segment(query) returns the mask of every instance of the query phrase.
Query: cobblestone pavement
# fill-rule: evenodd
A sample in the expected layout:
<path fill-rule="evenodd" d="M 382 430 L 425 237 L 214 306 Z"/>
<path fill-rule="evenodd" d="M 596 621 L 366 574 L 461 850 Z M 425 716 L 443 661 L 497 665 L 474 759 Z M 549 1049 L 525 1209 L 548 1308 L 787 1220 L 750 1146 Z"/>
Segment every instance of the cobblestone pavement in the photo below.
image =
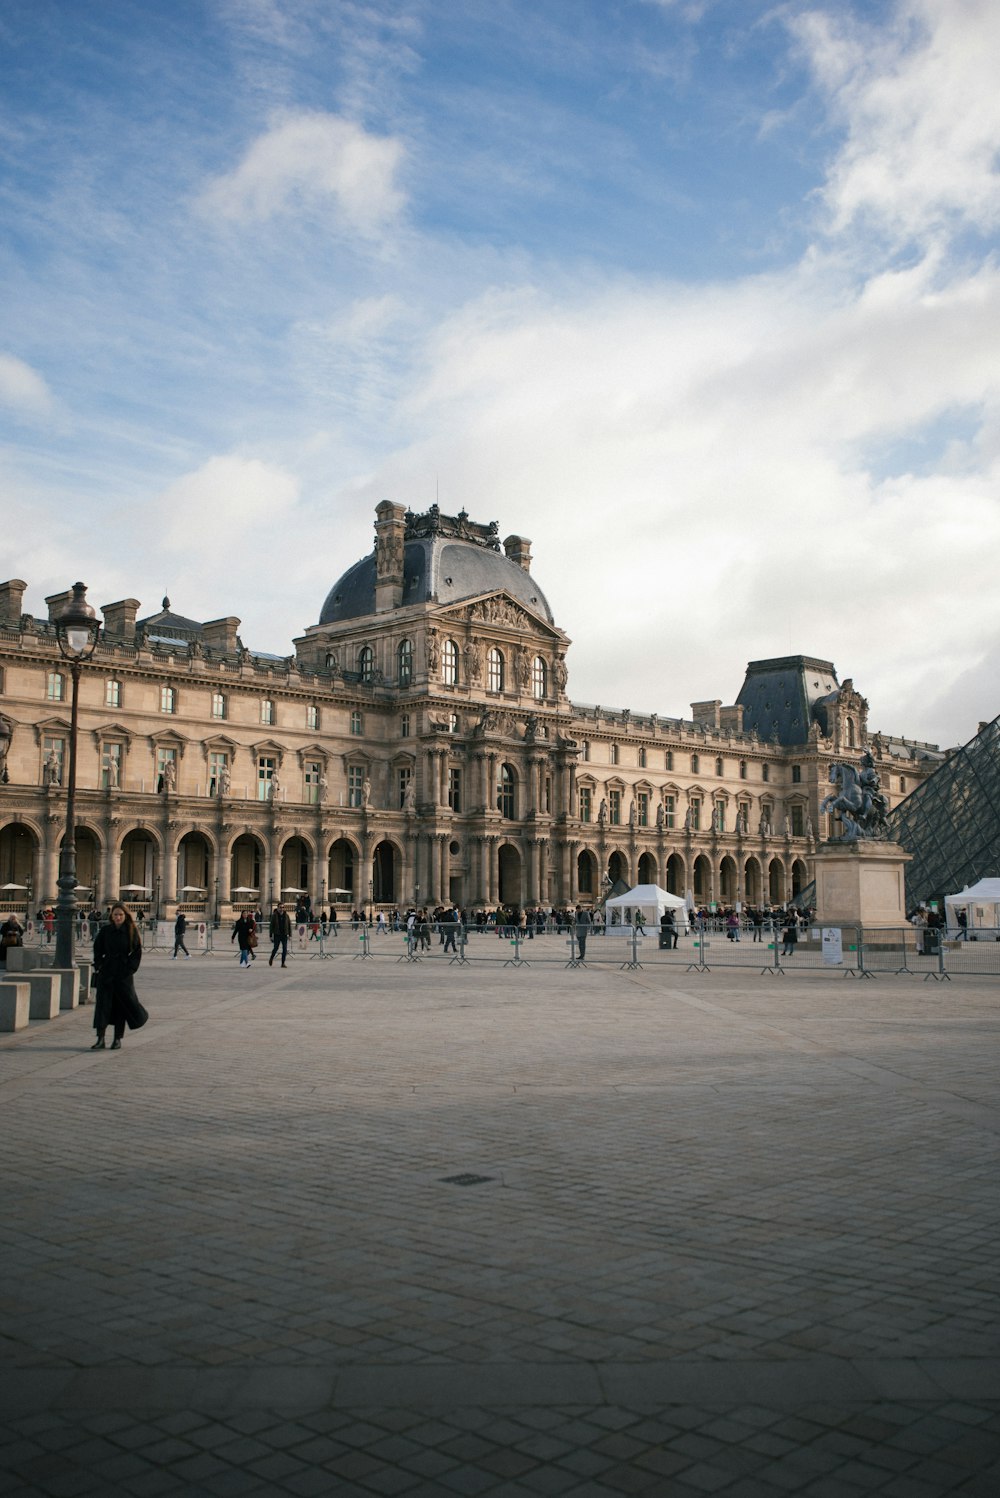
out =
<path fill-rule="evenodd" d="M 0 1126 L 4 1157 L 0 1295 L 0 1485 L 5 1494 L 300 1494 L 701 1495 L 925 1498 L 1000 1494 L 1000 1346 L 998 1340 L 997 1072 L 1000 984 L 981 978 L 941 987 L 903 978 L 860 984 L 827 973 L 773 980 L 742 972 L 566 970 L 561 942 L 542 938 L 524 969 L 338 958 L 240 970 L 234 957 L 146 958 L 139 988 L 153 1018 L 117 1052 L 90 1053 L 92 1008 L 0 1038 Z"/>

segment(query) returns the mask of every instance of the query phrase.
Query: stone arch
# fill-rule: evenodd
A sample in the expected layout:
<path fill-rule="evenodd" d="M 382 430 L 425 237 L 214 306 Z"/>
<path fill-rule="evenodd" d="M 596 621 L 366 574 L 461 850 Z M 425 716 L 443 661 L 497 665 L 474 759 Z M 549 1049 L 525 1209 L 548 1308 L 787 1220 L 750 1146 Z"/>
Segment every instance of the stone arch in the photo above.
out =
<path fill-rule="evenodd" d="M 775 857 L 771 859 L 768 868 L 768 898 L 772 904 L 783 904 L 786 898 L 785 891 L 785 869 L 781 860 Z"/>
<path fill-rule="evenodd" d="M 330 905 L 345 905 L 355 908 L 359 903 L 359 889 L 358 885 L 361 856 L 360 846 L 352 839 L 341 835 L 331 843 L 325 855 L 326 879 L 326 898 Z"/>
<path fill-rule="evenodd" d="M 32 913 L 29 908 L 32 896 L 38 896 L 39 857 L 42 841 L 40 833 L 28 819 L 18 818 L 5 823 L 0 830 L 0 884 L 18 884 L 25 887 L 20 890 L 12 889 L 0 893 L 0 910 Z"/>
<path fill-rule="evenodd" d="M 761 868 L 759 860 L 752 855 L 746 859 L 744 870 L 744 880 L 745 900 L 752 905 L 758 905 L 762 903 L 763 895 L 763 885 Z"/>
<path fill-rule="evenodd" d="M 622 883 L 626 888 L 630 887 L 631 882 L 627 855 L 618 849 L 614 849 L 609 856 L 607 872 L 613 886 Z"/>
<path fill-rule="evenodd" d="M 669 893 L 680 896 L 685 895 L 686 883 L 686 869 L 684 857 L 679 852 L 672 852 L 667 859 L 665 877 L 666 881 L 665 887 Z"/>
<path fill-rule="evenodd" d="M 118 890 L 106 892 L 109 899 L 121 899 L 132 908 L 149 909 L 160 878 L 162 853 L 162 842 L 156 830 L 140 824 L 124 832 L 119 845 L 119 867 Z"/>
<path fill-rule="evenodd" d="M 498 892 L 500 905 L 509 906 L 520 906 L 522 902 L 522 885 L 523 863 L 520 851 L 515 845 L 509 842 L 503 842 L 498 849 Z"/>
<path fill-rule="evenodd" d="M 711 863 L 707 855 L 702 853 L 695 858 L 693 869 L 693 895 L 695 902 L 699 905 L 709 903 L 713 897 L 712 889 L 713 885 Z"/>
<path fill-rule="evenodd" d="M 791 894 L 793 899 L 798 897 L 809 882 L 808 868 L 803 860 L 797 858 L 793 861 L 791 873 Z"/>
<path fill-rule="evenodd" d="M 642 884 L 658 884 L 658 862 L 656 857 L 653 853 L 646 851 L 641 854 L 638 861 L 638 876 L 637 883 Z"/>
<path fill-rule="evenodd" d="M 722 857 L 719 868 L 719 897 L 722 903 L 733 906 L 739 897 L 737 866 L 734 859 L 729 855 Z"/>
<path fill-rule="evenodd" d="M 197 890 L 201 890 L 206 900 L 210 889 L 216 876 L 214 872 L 217 866 L 217 847 L 214 839 L 205 829 L 195 828 L 184 833 L 178 842 L 177 851 L 177 878 L 176 891 L 178 902 L 198 902 Z"/>
<path fill-rule="evenodd" d="M 590 849 L 581 849 L 577 856 L 577 867 L 576 890 L 582 898 L 596 899 L 599 893 L 597 884 L 598 874 L 598 865 L 596 856 Z"/>
<path fill-rule="evenodd" d="M 254 906 L 262 900 L 261 884 L 265 863 L 266 849 L 262 838 L 246 829 L 233 838 L 228 851 L 230 867 L 230 886 L 231 900 L 235 909 Z"/>
<path fill-rule="evenodd" d="M 298 892 L 303 891 L 311 897 L 315 880 L 316 857 L 313 841 L 294 831 L 282 843 L 279 856 L 279 889 L 275 891 L 276 897 L 294 904 L 300 897 Z"/>
<path fill-rule="evenodd" d="M 376 904 L 394 904 L 401 898 L 400 891 L 403 865 L 401 851 L 393 839 L 387 837 L 380 840 L 373 849 L 371 878 L 373 899 Z"/>

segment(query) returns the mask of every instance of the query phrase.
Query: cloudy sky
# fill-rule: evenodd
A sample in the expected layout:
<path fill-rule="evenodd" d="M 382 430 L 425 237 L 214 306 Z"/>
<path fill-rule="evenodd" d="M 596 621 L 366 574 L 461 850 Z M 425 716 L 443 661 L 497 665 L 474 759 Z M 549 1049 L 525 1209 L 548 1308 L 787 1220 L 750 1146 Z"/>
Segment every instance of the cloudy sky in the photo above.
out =
<path fill-rule="evenodd" d="M 29 610 L 80 575 L 96 605 L 134 595 L 152 612 L 166 590 L 178 611 L 201 618 L 238 614 L 249 647 L 282 653 L 317 614 L 330 583 L 371 546 L 374 505 L 383 498 L 470 515 L 532 539 L 536 576 L 569 636 L 573 699 L 678 715 L 696 698 L 735 699 L 747 660 L 799 651 L 828 658 L 870 698 L 872 727 L 955 744 L 1000 710 L 1000 519 L 999 6 L 995 0 L 210 0 L 5 0 L 0 10 L 0 485 L 5 523 L 3 576 L 27 579 Z"/>

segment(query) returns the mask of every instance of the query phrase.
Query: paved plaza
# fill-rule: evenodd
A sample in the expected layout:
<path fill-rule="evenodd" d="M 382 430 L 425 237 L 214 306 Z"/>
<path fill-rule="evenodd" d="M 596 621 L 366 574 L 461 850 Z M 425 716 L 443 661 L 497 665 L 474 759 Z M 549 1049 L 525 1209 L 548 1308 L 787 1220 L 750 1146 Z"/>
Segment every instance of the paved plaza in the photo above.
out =
<path fill-rule="evenodd" d="M 560 938 L 533 943 L 531 967 L 425 961 L 307 959 L 242 971 L 231 952 L 176 961 L 150 954 L 138 978 L 152 1020 L 117 1052 L 90 1053 L 92 1008 L 0 1038 L 3 1167 L 0 1490 L 20 1494 L 583 1495 L 886 1495 L 903 1498 L 1000 1493 L 997 1108 L 1000 983 L 984 976 L 940 985 L 904 977 L 861 983 L 831 972 L 768 978 L 751 971 L 567 969 Z"/>

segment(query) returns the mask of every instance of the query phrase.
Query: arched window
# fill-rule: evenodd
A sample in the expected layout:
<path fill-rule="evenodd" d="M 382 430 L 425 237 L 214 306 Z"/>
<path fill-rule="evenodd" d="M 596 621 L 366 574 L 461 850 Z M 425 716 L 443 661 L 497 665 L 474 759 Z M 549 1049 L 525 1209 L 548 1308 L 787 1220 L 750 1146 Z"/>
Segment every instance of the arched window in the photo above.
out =
<path fill-rule="evenodd" d="M 366 644 L 360 651 L 358 659 L 358 668 L 360 676 L 362 682 L 368 683 L 372 682 L 374 671 L 374 660 L 372 648 Z"/>
<path fill-rule="evenodd" d="M 503 692 L 505 685 L 505 664 L 502 652 L 496 647 L 492 647 L 489 651 L 487 657 L 487 686 L 489 691 L 496 692 Z"/>
<path fill-rule="evenodd" d="M 537 700 L 543 699 L 547 694 L 547 672 L 546 663 L 540 656 L 536 656 L 532 663 L 532 695 Z"/>
<path fill-rule="evenodd" d="M 848 747 L 856 747 L 856 732 L 855 723 L 852 717 L 847 717 L 846 722 L 846 729 L 847 743 Z"/>
<path fill-rule="evenodd" d="M 746 760 L 741 760 L 739 763 L 739 775 L 741 779 L 747 779 L 747 764 Z"/>
<path fill-rule="evenodd" d="M 404 639 L 399 644 L 397 651 L 398 683 L 400 687 L 405 687 L 410 685 L 412 681 L 413 657 L 413 651 L 412 642 L 408 639 Z"/>
<path fill-rule="evenodd" d="M 717 777 L 722 777 L 724 774 L 724 765 L 722 757 L 717 757 L 715 764 L 715 772 Z"/>
<path fill-rule="evenodd" d="M 611 764 L 616 765 L 619 763 L 619 747 L 617 743 L 612 743 L 610 747 L 610 760 Z"/>
<path fill-rule="evenodd" d="M 458 684 L 458 648 L 456 642 L 451 639 L 445 639 L 442 650 L 442 679 L 444 684 L 454 686 Z"/>
<path fill-rule="evenodd" d="M 693 774 L 699 773 L 700 767 L 700 760 L 698 754 L 691 754 L 691 760 L 690 767 Z"/>
<path fill-rule="evenodd" d="M 498 796 L 498 808 L 502 816 L 513 820 L 516 816 L 516 782 L 515 773 L 512 766 L 506 763 L 501 766 Z"/>

